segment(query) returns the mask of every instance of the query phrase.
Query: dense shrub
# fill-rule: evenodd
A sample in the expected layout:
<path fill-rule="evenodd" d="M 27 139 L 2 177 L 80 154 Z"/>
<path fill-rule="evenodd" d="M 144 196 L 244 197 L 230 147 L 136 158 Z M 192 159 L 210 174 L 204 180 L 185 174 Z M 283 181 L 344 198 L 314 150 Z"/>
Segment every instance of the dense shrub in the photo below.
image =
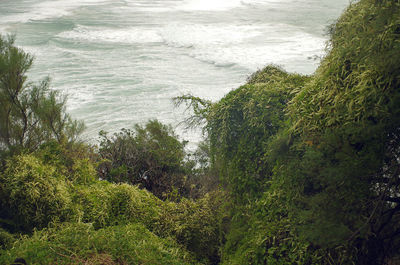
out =
<path fill-rule="evenodd" d="M 219 170 L 220 175 L 228 185 L 233 197 L 246 202 L 248 197 L 258 196 L 265 188 L 265 184 L 271 173 L 272 167 L 266 162 L 269 154 L 268 145 L 269 140 L 285 125 L 285 109 L 295 90 L 301 88 L 309 78 L 305 76 L 290 74 L 275 66 L 268 66 L 249 77 L 247 84 L 231 92 L 218 102 L 212 105 L 206 117 L 207 121 L 207 130 L 210 141 L 212 161 Z"/>
<path fill-rule="evenodd" d="M 74 212 L 78 212 L 77 221 L 91 223 L 95 229 L 116 225 L 126 224 L 134 222 L 138 222 L 144 225 L 148 229 L 158 235 L 164 237 L 172 237 L 185 248 L 193 253 L 196 258 L 208 264 L 215 264 L 219 259 L 219 242 L 220 244 L 219 224 L 223 203 L 223 194 L 219 192 L 215 192 L 195 201 L 187 199 L 183 199 L 179 202 L 161 201 L 149 192 L 127 184 L 111 184 L 103 181 L 89 186 L 75 186 L 75 191 L 73 194 Z"/>
<path fill-rule="evenodd" d="M 5 171 L 0 175 L 1 199 L 1 208 L 0 213 L 1 219 L 6 219 L 11 220 L 14 225 L 13 229 L 27 231 L 37 228 L 39 229 L 45 227 L 52 221 L 60 221 L 65 220 L 69 213 L 69 208 L 71 204 L 71 198 L 67 184 L 62 176 L 57 175 L 54 167 L 44 164 L 32 155 L 20 155 L 8 160 Z M 9 227 L 9 223 L 5 222 L 4 225 Z"/>
<path fill-rule="evenodd" d="M 113 184 L 106 181 L 98 181 L 94 180 L 84 183 L 80 182 L 75 179 L 61 175 L 62 171 L 71 175 L 82 174 L 82 169 L 77 170 L 73 167 L 69 169 L 54 155 L 60 146 L 56 145 L 57 148 L 52 147 L 50 152 L 46 149 L 35 153 L 38 157 L 31 155 L 16 156 L 8 161 L 6 169 L 0 178 L 1 192 L 1 226 L 11 231 L 29 233 L 34 229 L 41 229 L 47 227 L 50 223 L 54 224 L 65 221 L 90 224 L 95 229 L 102 229 L 112 226 L 139 223 L 151 231 L 164 238 L 171 237 L 192 253 L 198 259 L 206 263 L 215 264 L 219 259 L 219 215 L 222 198 L 219 193 L 208 195 L 202 199 L 195 201 L 184 199 L 180 202 L 164 202 L 159 199 L 149 192 L 128 184 Z M 13 241 L 12 235 L 4 231 L 2 235 L 3 247 L 8 248 Z M 45 164 L 42 160 L 46 160 Z"/>
<path fill-rule="evenodd" d="M 399 255 L 400 183 L 400 139 L 400 40 L 399 30 L 400 20 L 400 1 L 387 1 L 363 0 L 351 5 L 331 29 L 330 50 L 318 69 L 312 81 L 297 93 L 290 105 L 289 111 L 292 121 L 291 132 L 294 139 L 290 152 L 282 155 L 280 163 L 283 167 L 276 175 L 285 182 L 282 187 L 297 199 L 293 201 L 297 209 L 294 213 L 299 223 L 299 232 L 315 245 L 325 248 L 348 247 L 353 256 L 351 261 L 360 264 L 383 264 L 388 257 Z"/>
<path fill-rule="evenodd" d="M 400 52 L 399 31 L 400 3 L 396 1 L 363 0 L 352 4 L 332 28 L 329 50 L 315 74 L 310 77 L 288 74 L 278 68 L 268 67 L 249 77 L 248 84 L 231 92 L 220 101 L 210 106 L 205 114 L 211 147 L 212 162 L 218 167 L 235 201 L 223 259 L 226 263 L 272 263 L 281 262 L 290 264 L 295 260 L 301 263 L 311 262 L 302 258 L 310 254 L 324 264 L 383 264 L 390 258 L 399 255 L 400 213 L 399 209 L 400 105 Z M 262 207 L 253 201 L 262 200 L 261 194 L 275 194 L 286 194 L 276 206 L 270 202 Z M 283 204 L 286 210 L 276 217 L 273 212 Z M 291 228 L 282 233 L 282 224 Z M 263 239 L 257 243 L 258 235 L 263 235 Z M 279 244 L 268 243 L 275 238 Z M 299 249 L 309 253 L 303 256 Z M 269 211 L 262 214 L 263 208 Z M 294 243 L 291 247 L 286 241 Z M 241 218 L 242 213 L 248 216 Z"/>
<path fill-rule="evenodd" d="M 53 140 L 43 144 L 34 152 L 34 156 L 41 160 L 44 164 L 53 166 L 57 173 L 57 174 L 65 176 L 68 180 L 75 184 L 90 184 L 95 182 L 98 178 L 96 168 L 96 161 L 98 157 L 93 147 L 84 143 L 76 142 L 72 142 L 68 143 L 64 141 L 58 142 Z"/>
<path fill-rule="evenodd" d="M 230 264 L 234 265 L 249 264 L 271 264 L 275 265 L 284 264 L 320 264 L 322 260 L 323 255 L 313 250 L 310 243 L 304 241 L 297 234 L 296 229 L 288 214 L 289 212 L 285 203 L 285 196 L 277 192 L 268 191 L 259 199 L 246 205 L 234 206 L 231 211 L 232 217 L 230 222 L 228 222 L 228 232 L 226 235 L 226 242 L 223 247 L 222 254 L 223 260 L 222 264 Z"/>
<path fill-rule="evenodd" d="M 78 220 L 87 223 L 92 223 L 95 229 L 118 224 L 124 224 L 132 222 L 139 222 L 145 225 L 149 228 L 152 228 L 158 219 L 160 214 L 161 201 L 150 193 L 137 187 L 126 184 L 112 184 L 105 181 L 100 181 L 91 185 L 81 185 L 75 186 L 75 192 L 72 194 L 75 211 L 78 212 Z"/>
<path fill-rule="evenodd" d="M 224 200 L 226 197 L 221 191 L 215 191 L 195 201 L 190 199 L 183 199 L 178 203 L 166 202 L 162 209 L 162 214 L 156 228 L 156 234 L 173 236 L 180 243 L 195 254 L 198 259 L 207 264 L 218 264 L 220 260 L 219 246 L 220 244 L 220 221 L 224 213 Z"/>
<path fill-rule="evenodd" d="M 117 183 L 122 183 L 137 184 L 145 188 L 160 198 L 165 198 L 176 189 L 180 195 L 184 192 L 185 175 L 187 171 L 185 160 L 184 142 L 180 142 L 171 127 L 164 125 L 159 122 L 154 120 L 147 123 L 144 127 L 137 125 L 134 131 L 130 130 L 124 130 L 109 137 L 105 132 L 101 133 L 102 138 L 100 142 L 99 154 L 103 160 L 99 167 L 99 173 L 102 179 Z"/>
<path fill-rule="evenodd" d="M 11 248 L 12 244 L 16 241 L 16 236 L 1 228 L 0 229 L 0 250 L 4 249 L 8 249 Z"/>
<path fill-rule="evenodd" d="M 65 224 L 37 232 L 30 237 L 25 237 L 15 243 L 14 247 L 8 251 L 4 251 L 0 252 L 0 264 L 11 264 L 16 257 L 24 258 L 28 264 L 158 264 L 162 265 L 167 264 L 196 264 L 192 259 L 190 254 L 180 247 L 172 239 L 162 239 L 150 232 L 142 225 L 135 223 L 123 226 L 113 226 L 98 230 L 95 230 L 90 224 L 76 223 Z"/>

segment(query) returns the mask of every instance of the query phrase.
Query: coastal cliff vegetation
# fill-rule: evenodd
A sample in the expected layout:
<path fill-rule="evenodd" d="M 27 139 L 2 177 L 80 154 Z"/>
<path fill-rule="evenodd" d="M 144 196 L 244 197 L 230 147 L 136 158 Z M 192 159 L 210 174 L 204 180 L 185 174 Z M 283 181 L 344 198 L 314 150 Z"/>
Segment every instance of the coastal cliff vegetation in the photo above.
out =
<path fill-rule="evenodd" d="M 76 121 L 67 113 L 65 97 L 50 88 L 48 78 L 36 84 L 29 81 L 27 74 L 33 62 L 33 57 L 14 45 L 14 37 L 0 36 L 0 264 L 9 264 L 22 259 L 28 264 L 352 264 L 400 264 L 400 2 L 396 0 L 361 0 L 352 3 L 330 28 L 326 53 L 315 73 L 309 76 L 287 72 L 279 66 L 269 65 L 249 76 L 245 84 L 234 90 L 215 103 L 188 94 L 175 99 L 176 104 L 187 104 L 193 115 L 186 123 L 203 128 L 204 140 L 195 152 L 189 152 L 171 127 L 156 120 L 111 135 L 101 131 L 98 144 L 87 144 L 78 139 L 84 128 L 83 122 Z"/>

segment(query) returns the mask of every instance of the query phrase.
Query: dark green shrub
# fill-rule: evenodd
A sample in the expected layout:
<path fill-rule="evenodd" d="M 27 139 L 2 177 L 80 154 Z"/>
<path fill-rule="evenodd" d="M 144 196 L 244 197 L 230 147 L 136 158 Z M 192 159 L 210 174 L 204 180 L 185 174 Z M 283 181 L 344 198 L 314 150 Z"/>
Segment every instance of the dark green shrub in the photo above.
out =
<path fill-rule="evenodd" d="M 4 249 L 8 249 L 11 248 L 12 244 L 17 240 L 15 235 L 12 234 L 1 228 L 0 229 L 0 250 Z"/>
<path fill-rule="evenodd" d="M 400 147 L 400 37 L 399 33 L 400 17 L 400 1 L 380 0 L 361 0 L 351 5 L 331 29 L 330 50 L 322 62 L 311 82 L 298 91 L 289 107 L 289 113 L 292 120 L 291 132 L 294 139 L 290 151 L 281 157 L 282 169 L 276 175 L 285 182 L 281 187 L 293 195 L 295 208 L 293 214 L 299 223 L 299 232 L 316 246 L 327 248 L 347 248 L 351 262 L 359 264 L 384 264 L 387 258 L 399 255 L 400 184 Z"/>
<path fill-rule="evenodd" d="M 274 265 L 287 264 L 322 264 L 323 254 L 314 250 L 308 242 L 299 237 L 295 224 L 289 216 L 289 210 L 287 205 L 285 196 L 282 192 L 270 190 L 264 193 L 262 197 L 245 205 L 238 206 L 232 205 L 231 214 L 231 218 L 227 223 L 228 231 L 225 235 L 225 243 L 222 250 L 222 264 L 230 264 L 234 265 L 249 264 L 270 264 Z"/>
<path fill-rule="evenodd" d="M 123 130 L 109 138 L 105 133 L 101 133 L 102 138 L 100 142 L 99 154 L 103 160 L 99 167 L 99 174 L 101 178 L 111 182 L 120 183 L 138 184 L 141 187 L 145 188 L 160 198 L 167 198 L 168 194 L 176 190 L 180 194 L 184 193 L 184 177 L 188 169 L 185 165 L 185 153 L 184 149 L 185 143 L 178 140 L 171 127 L 164 125 L 159 122 L 154 120 L 149 122 L 143 127 L 137 125 L 134 131 L 128 130 Z"/>
<path fill-rule="evenodd" d="M 220 223 L 223 213 L 223 204 L 226 197 L 221 191 L 214 191 L 197 200 L 183 199 L 178 203 L 170 202 L 165 202 L 161 209 L 162 213 L 160 219 L 155 228 L 156 233 L 162 235 L 168 235 L 176 238 L 177 242 L 183 245 L 189 250 L 196 255 L 197 259 L 207 264 L 218 264 L 220 260 L 219 246 L 220 244 Z"/>

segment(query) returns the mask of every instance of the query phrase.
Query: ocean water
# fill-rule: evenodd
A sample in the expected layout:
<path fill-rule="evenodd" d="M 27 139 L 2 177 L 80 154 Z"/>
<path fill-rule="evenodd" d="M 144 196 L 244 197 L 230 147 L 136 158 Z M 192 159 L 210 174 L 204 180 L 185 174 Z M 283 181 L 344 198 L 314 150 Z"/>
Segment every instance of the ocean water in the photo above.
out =
<path fill-rule="evenodd" d="M 185 132 L 182 122 L 189 114 L 182 108 L 174 108 L 171 98 L 188 93 L 215 101 L 245 82 L 249 74 L 268 64 L 277 64 L 289 71 L 310 74 L 315 70 L 320 57 L 324 55 L 327 26 L 334 22 L 349 3 L 349 0 L 0 0 L 0 34 L 12 33 L 17 35 L 17 45 L 35 55 L 35 63 L 29 75 L 32 80 L 39 80 L 48 76 L 52 79 L 52 88 L 68 95 L 67 110 L 73 117 L 84 121 L 87 127 L 84 137 L 93 142 L 100 130 L 115 132 L 122 128 L 131 128 L 136 123 L 143 123 L 150 119 L 156 119 L 173 125 L 182 137 L 195 144 L 199 139 L 199 131 Z"/>

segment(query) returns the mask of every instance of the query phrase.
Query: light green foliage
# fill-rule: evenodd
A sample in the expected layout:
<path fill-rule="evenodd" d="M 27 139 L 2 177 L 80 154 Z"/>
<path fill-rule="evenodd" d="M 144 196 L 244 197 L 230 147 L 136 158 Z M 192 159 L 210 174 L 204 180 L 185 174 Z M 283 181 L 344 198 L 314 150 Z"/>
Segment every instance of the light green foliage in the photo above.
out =
<path fill-rule="evenodd" d="M 158 264 L 162 265 L 167 264 L 197 264 L 192 259 L 190 254 L 180 247 L 172 239 L 162 239 L 150 232 L 142 225 L 135 223 L 123 226 L 113 226 L 98 230 L 95 230 L 90 224 L 74 223 L 70 223 L 43 230 L 39 232 L 35 232 L 31 238 L 26 238 L 18 241 L 11 250 L 0 252 L 0 264 L 11 264 L 15 257 L 21 257 L 25 259 L 28 264 Z"/>
<path fill-rule="evenodd" d="M 179 202 L 163 202 L 149 192 L 127 184 L 111 184 L 104 181 L 88 186 L 76 186 L 74 194 L 74 204 L 78 213 L 78 221 L 93 224 L 93 227 L 97 229 L 115 225 L 138 222 L 146 226 L 146 228 L 158 235 L 164 237 L 171 237 L 194 254 L 198 259 L 208 264 L 215 264 L 219 259 L 219 217 L 224 196 L 217 192 L 207 195 L 203 198 L 195 201 L 187 199 L 183 199 Z"/>
<path fill-rule="evenodd" d="M 194 254 L 197 258 L 208 264 L 213 264 L 220 259 L 218 251 L 219 243 L 219 216 L 223 197 L 222 194 L 214 193 L 206 196 L 202 199 L 195 201 L 187 199 L 182 199 L 179 203 L 173 202 L 163 202 L 149 192 L 127 184 L 113 184 L 103 182 L 87 187 L 83 186 L 77 187 L 74 203 L 78 208 L 80 215 L 79 220 L 86 223 L 92 223 L 95 228 L 100 228 L 118 224 L 125 224 L 135 222 L 139 222 L 158 235 L 164 237 L 171 237 Z"/>
<path fill-rule="evenodd" d="M 13 232 L 29 232 L 33 229 L 40 229 L 65 221 L 90 224 L 95 229 L 103 229 L 111 226 L 138 223 L 164 238 L 171 237 L 185 248 L 192 252 L 194 256 L 206 263 L 211 263 L 219 259 L 218 251 L 219 237 L 218 213 L 222 197 L 215 193 L 200 200 L 194 201 L 183 199 L 180 203 L 162 201 L 149 192 L 138 187 L 126 184 L 113 184 L 106 181 L 92 181 L 84 183 L 70 177 L 65 177 L 59 173 L 69 174 L 73 176 L 81 174 L 85 172 L 81 167 L 75 168 L 73 159 L 70 168 L 60 160 L 63 154 L 62 146 L 57 144 L 49 146 L 35 153 L 38 157 L 31 155 L 16 156 L 9 160 L 6 169 L 0 179 L 2 204 L 1 211 L 1 226 Z M 8 248 L 11 241 L 8 233 L 4 231 L 3 235 L 4 247 Z M 34 248 L 28 251 L 48 252 L 44 249 L 40 250 Z M 30 242 L 30 238 L 26 237 L 23 241 Z M 88 164 L 84 164 L 83 168 L 86 170 Z M 46 248 L 42 244 L 37 248 Z M 83 161 L 78 157 L 75 161 Z"/>
<path fill-rule="evenodd" d="M 49 89 L 49 82 L 48 78 L 37 84 L 28 83 L 26 74 L 32 65 L 33 61 L 33 57 L 29 54 L 14 46 L 14 40 L 11 36 L 7 38 L 0 35 L 0 155 L 3 156 L 9 153 L 13 154 L 18 153 L 25 149 L 32 151 L 37 149 L 39 145 L 52 139 L 59 141 L 66 139 L 70 141 L 74 141 L 79 133 L 83 130 L 83 124 L 72 119 L 65 111 L 65 98 L 60 97 L 58 92 Z"/>
<path fill-rule="evenodd" d="M 98 179 L 95 167 L 97 157 L 92 147 L 83 143 L 73 142 L 69 143 L 61 142 L 62 143 L 52 140 L 40 146 L 40 148 L 33 154 L 45 163 L 54 167 L 58 174 L 66 176 L 66 178 L 76 184 L 89 184 L 94 182 Z"/>
<path fill-rule="evenodd" d="M 45 165 L 32 155 L 23 155 L 14 157 L 7 162 L 5 171 L 0 175 L 1 195 L 1 217 L 12 220 L 17 229 L 21 229 L 24 231 L 29 231 L 34 228 L 41 228 L 46 227 L 51 221 L 61 221 L 65 219 L 68 213 L 68 208 L 71 203 L 71 199 L 67 185 L 64 179 L 56 174 L 53 167 Z"/>
<path fill-rule="evenodd" d="M 314 80 L 310 83 L 296 95 L 291 105 L 291 114 L 296 117 L 295 129 L 303 131 L 319 131 L 332 126 L 339 127 L 349 123 L 358 122 L 365 125 L 400 116 L 398 104 L 400 97 L 400 56 L 400 5 L 398 1 L 385 0 L 381 1 L 369 0 L 364 0 L 351 5 L 331 29 L 330 51 L 321 63 L 316 73 Z"/>
<path fill-rule="evenodd" d="M 92 183 L 96 180 L 97 174 L 96 170 L 91 162 L 88 158 L 84 159 L 77 159 L 74 163 L 72 167 L 73 175 L 72 174 L 73 182 L 81 184 L 87 184 Z"/>
<path fill-rule="evenodd" d="M 92 223 L 95 228 L 100 228 L 112 225 L 121 224 L 125 224 L 131 222 L 140 222 L 150 229 L 158 219 L 160 214 L 161 201 L 150 193 L 137 187 L 126 184 L 111 184 L 105 181 L 103 181 L 87 186 L 75 186 L 75 191 L 73 194 L 73 200 L 74 204 L 77 209 L 79 221 L 87 223 Z"/>

